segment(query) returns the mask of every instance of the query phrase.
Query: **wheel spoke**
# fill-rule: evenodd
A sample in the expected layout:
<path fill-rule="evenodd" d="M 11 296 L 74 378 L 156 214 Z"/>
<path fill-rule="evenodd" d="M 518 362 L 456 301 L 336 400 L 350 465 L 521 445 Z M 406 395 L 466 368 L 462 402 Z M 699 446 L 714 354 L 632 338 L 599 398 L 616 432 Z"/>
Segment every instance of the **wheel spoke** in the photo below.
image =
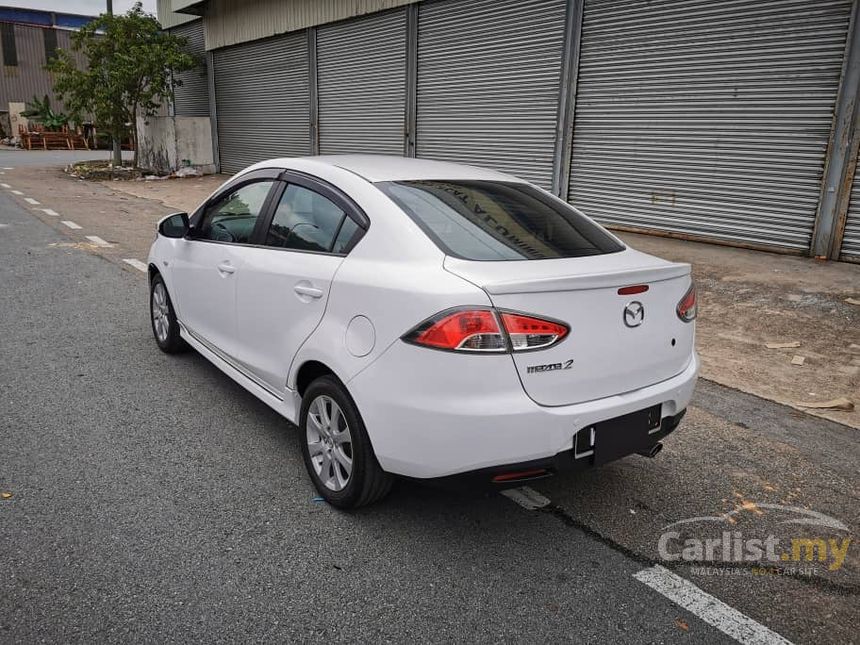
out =
<path fill-rule="evenodd" d="M 348 471 L 345 476 L 340 466 L 335 462 L 333 468 L 335 476 L 336 490 L 341 490 L 345 487 L 349 477 Z"/>
<path fill-rule="evenodd" d="M 319 414 L 317 411 L 316 415 L 313 411 L 309 410 L 308 417 L 312 424 L 314 429 L 319 436 L 323 426 L 319 418 Z M 313 407 L 318 410 L 317 406 Z"/>
<path fill-rule="evenodd" d="M 348 477 L 351 472 L 352 466 L 352 459 L 348 456 L 346 454 L 341 446 L 335 446 L 332 452 L 332 454 L 335 459 L 344 469 Z"/>
<path fill-rule="evenodd" d="M 326 397 L 320 397 L 316 400 L 319 402 L 318 408 L 320 412 L 320 420 L 323 426 L 324 427 L 328 427 L 331 422 L 331 417 L 326 405 L 331 401 Z"/>
<path fill-rule="evenodd" d="M 323 453 L 323 445 L 318 436 L 317 439 L 313 441 L 308 440 L 308 445 L 309 453 L 312 458 L 315 458 L 319 456 Z"/>
<path fill-rule="evenodd" d="M 347 443 L 351 443 L 351 438 L 349 430 L 346 427 L 342 430 L 337 430 L 332 433 L 332 439 L 336 445 Z"/>
<path fill-rule="evenodd" d="M 333 462 L 329 454 L 323 452 L 322 456 L 320 477 L 324 485 L 330 488 L 333 477 L 332 471 L 334 466 Z"/>

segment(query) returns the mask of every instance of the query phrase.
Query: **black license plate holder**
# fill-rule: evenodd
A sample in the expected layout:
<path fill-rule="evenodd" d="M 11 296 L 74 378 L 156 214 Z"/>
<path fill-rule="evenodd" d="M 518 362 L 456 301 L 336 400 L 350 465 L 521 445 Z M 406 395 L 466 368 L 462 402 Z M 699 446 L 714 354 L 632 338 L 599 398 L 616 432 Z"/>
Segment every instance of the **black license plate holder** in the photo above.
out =
<path fill-rule="evenodd" d="M 594 465 L 602 465 L 636 452 L 649 448 L 655 442 L 649 432 L 660 426 L 661 412 L 661 405 L 649 408 L 594 424 L 595 433 L 594 452 Z"/>

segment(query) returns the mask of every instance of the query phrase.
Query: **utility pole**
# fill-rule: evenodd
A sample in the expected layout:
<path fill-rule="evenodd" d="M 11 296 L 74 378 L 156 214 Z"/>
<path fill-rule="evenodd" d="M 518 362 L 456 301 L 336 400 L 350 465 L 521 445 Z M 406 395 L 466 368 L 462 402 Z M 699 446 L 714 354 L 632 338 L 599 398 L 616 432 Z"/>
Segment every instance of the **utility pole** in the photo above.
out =
<path fill-rule="evenodd" d="M 122 167 L 121 142 L 114 136 L 112 141 L 113 153 L 113 160 L 114 166 Z M 113 15 L 113 0 L 106 0 L 107 15 Z M 136 127 L 135 123 L 132 127 Z"/>

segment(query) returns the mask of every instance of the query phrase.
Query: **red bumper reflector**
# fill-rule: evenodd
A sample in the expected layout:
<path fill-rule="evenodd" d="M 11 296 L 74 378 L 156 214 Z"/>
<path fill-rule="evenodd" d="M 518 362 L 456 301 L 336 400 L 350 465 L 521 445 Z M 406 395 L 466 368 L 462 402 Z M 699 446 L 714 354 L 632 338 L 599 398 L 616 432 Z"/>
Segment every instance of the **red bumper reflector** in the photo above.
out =
<path fill-rule="evenodd" d="M 633 295 L 643 293 L 649 290 L 649 285 L 635 285 L 619 288 L 618 291 L 618 295 Z"/>
<path fill-rule="evenodd" d="M 530 470 L 520 471 L 506 473 L 494 476 L 492 479 L 493 482 L 504 482 L 541 476 L 547 474 L 546 469 L 534 469 Z"/>

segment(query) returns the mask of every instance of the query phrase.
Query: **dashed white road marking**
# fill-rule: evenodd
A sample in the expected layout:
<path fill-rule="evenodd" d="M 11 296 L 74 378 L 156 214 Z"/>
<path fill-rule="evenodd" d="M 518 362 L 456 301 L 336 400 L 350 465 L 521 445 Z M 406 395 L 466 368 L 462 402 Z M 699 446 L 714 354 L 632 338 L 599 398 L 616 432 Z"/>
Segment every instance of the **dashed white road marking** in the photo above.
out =
<path fill-rule="evenodd" d="M 60 222 L 69 228 L 76 230 L 83 228 L 74 222 L 67 220 Z"/>
<path fill-rule="evenodd" d="M 136 259 L 123 259 L 123 263 L 124 262 L 137 269 L 143 272 L 148 272 L 148 267 L 145 263 L 140 261 Z"/>
<path fill-rule="evenodd" d="M 40 205 L 40 202 L 33 198 L 29 197 L 25 197 L 24 200 L 30 204 L 35 205 Z"/>
<path fill-rule="evenodd" d="M 59 217 L 59 213 L 49 208 L 45 208 L 41 209 L 38 210 L 40 210 L 51 216 L 58 217 Z"/>
<path fill-rule="evenodd" d="M 10 185 L 6 183 L 0 183 L 0 187 L 4 188 L 5 189 L 11 189 L 11 185 Z"/>
<path fill-rule="evenodd" d="M 746 645 L 791 645 L 790 641 L 707 593 L 689 581 L 659 565 L 637 572 L 633 577 L 656 591 L 727 635 Z"/>
<path fill-rule="evenodd" d="M 84 236 L 94 244 L 101 247 L 109 247 L 114 246 L 99 236 L 91 235 Z"/>
<path fill-rule="evenodd" d="M 17 195 L 23 195 L 23 192 L 18 190 L 10 190 L 11 193 Z"/>
<path fill-rule="evenodd" d="M 549 505 L 551 501 L 533 489 L 527 486 L 505 490 L 500 493 L 528 510 L 535 510 Z"/>
<path fill-rule="evenodd" d="M 14 170 L 14 167 L 3 167 L 3 170 Z"/>

